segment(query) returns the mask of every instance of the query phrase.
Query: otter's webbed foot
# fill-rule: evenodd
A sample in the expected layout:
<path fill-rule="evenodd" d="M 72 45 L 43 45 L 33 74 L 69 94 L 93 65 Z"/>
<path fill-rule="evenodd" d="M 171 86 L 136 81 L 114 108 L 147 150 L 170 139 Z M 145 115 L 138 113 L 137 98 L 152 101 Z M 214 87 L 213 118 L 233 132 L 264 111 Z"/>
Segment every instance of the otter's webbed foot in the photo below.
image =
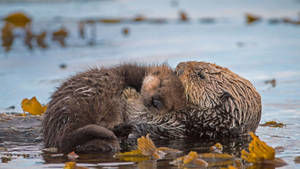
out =
<path fill-rule="evenodd" d="M 99 152 L 116 151 L 120 149 L 120 147 L 118 139 L 112 131 L 106 128 L 97 125 L 91 124 L 92 125 L 87 125 L 76 130 L 72 132 L 66 137 L 64 137 L 62 141 L 60 146 L 63 152 L 68 152 L 75 151 L 79 153 L 89 153 L 93 152 L 94 153 Z"/>
<path fill-rule="evenodd" d="M 108 152 L 115 152 L 120 150 L 120 146 L 118 140 L 109 140 L 95 139 L 93 140 L 87 142 L 87 143 L 80 145 L 79 145 L 75 148 L 75 152 L 80 153 L 91 153 Z"/>

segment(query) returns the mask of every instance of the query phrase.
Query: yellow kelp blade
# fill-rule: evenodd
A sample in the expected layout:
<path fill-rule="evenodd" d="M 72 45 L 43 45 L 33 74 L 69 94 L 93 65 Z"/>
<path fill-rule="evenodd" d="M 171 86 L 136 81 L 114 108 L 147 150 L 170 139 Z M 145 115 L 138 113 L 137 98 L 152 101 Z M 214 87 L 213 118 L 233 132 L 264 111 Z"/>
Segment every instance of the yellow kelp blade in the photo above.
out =
<path fill-rule="evenodd" d="M 191 151 L 191 153 L 190 151 L 188 155 L 184 157 L 183 162 L 183 164 L 188 164 L 192 162 L 194 160 L 198 158 L 198 156 L 197 152 Z"/>
<path fill-rule="evenodd" d="M 157 149 L 152 140 L 150 138 L 148 133 L 145 138 L 144 136 L 143 136 L 137 139 L 138 145 L 138 150 L 141 151 L 142 154 L 147 156 L 152 155 L 157 151 Z"/>
<path fill-rule="evenodd" d="M 13 13 L 4 18 L 5 21 L 10 23 L 17 27 L 22 27 L 24 28 L 27 24 L 31 22 L 31 19 L 25 14 L 21 12 L 15 12 L 17 13 Z"/>
<path fill-rule="evenodd" d="M 277 127 L 282 128 L 286 125 L 280 122 L 272 121 L 268 121 L 263 124 L 260 124 L 260 126 Z"/>
<path fill-rule="evenodd" d="M 231 155 L 226 153 L 219 154 L 221 153 L 203 153 L 199 154 L 200 159 L 201 158 L 216 159 L 221 159 L 228 160 L 226 159 L 231 159 L 235 158 Z"/>
<path fill-rule="evenodd" d="M 230 165 L 226 168 L 220 168 L 223 169 L 237 169 L 237 168 L 231 165 Z"/>
<path fill-rule="evenodd" d="M 157 150 L 167 153 L 173 154 L 176 153 L 177 154 L 178 153 L 182 153 L 182 151 L 176 149 L 165 147 L 158 147 Z"/>
<path fill-rule="evenodd" d="M 208 165 L 209 164 L 205 161 L 199 158 L 199 154 L 198 156 L 197 152 L 192 151 L 187 155 L 183 156 L 176 159 L 171 162 L 170 163 L 170 164 L 175 165 L 182 168 L 183 167 L 187 167 L 191 166 L 196 167 L 207 167 Z"/>
<path fill-rule="evenodd" d="M 64 168 L 65 169 L 75 169 L 76 165 L 76 162 L 66 162 Z"/>
<path fill-rule="evenodd" d="M 146 156 L 141 153 L 141 151 L 137 150 L 132 150 L 132 151 L 121 153 L 116 153 L 114 157 L 119 159 L 123 161 L 138 162 L 144 161 L 146 160 L 150 160 L 151 157 L 150 156 Z"/>
<path fill-rule="evenodd" d="M 217 153 L 222 153 L 223 149 L 223 147 L 221 143 L 217 143 L 213 146 L 212 146 L 209 148 L 210 152 Z"/>
<path fill-rule="evenodd" d="M 23 99 L 21 105 L 24 112 L 27 112 L 33 115 L 41 115 L 46 111 L 47 107 L 48 106 L 42 106 L 36 98 L 37 97 L 34 97 L 30 99 L 30 100 L 26 98 L 27 99 Z"/>
<path fill-rule="evenodd" d="M 131 151 L 122 153 L 118 153 L 114 156 L 116 157 L 123 156 L 145 156 L 138 150 L 133 150 Z"/>
<path fill-rule="evenodd" d="M 87 167 L 83 167 L 79 166 L 76 165 L 76 162 L 70 161 L 72 162 L 66 162 L 64 168 L 65 169 L 89 169 Z"/>
<path fill-rule="evenodd" d="M 178 153 L 182 152 L 180 151 L 179 150 L 166 147 L 161 147 L 157 148 L 151 139 L 148 133 L 146 136 L 143 136 L 137 139 L 138 144 L 137 146 L 137 150 L 133 150 L 129 152 L 119 153 L 116 154 L 115 157 L 125 161 L 139 162 L 141 161 L 153 159 L 159 159 L 163 158 L 166 154 L 170 153 L 170 154 L 174 153 Z"/>
<path fill-rule="evenodd" d="M 246 161 L 251 163 L 266 164 L 271 164 L 277 166 L 281 166 L 285 164 L 286 163 L 282 160 L 278 158 L 275 158 L 275 149 L 269 146 L 264 142 L 259 139 L 253 132 L 250 132 L 250 134 L 252 138 L 252 140 L 249 145 L 249 152 L 245 151 L 247 150 L 242 150 L 241 155 L 242 159 L 246 160 Z"/>

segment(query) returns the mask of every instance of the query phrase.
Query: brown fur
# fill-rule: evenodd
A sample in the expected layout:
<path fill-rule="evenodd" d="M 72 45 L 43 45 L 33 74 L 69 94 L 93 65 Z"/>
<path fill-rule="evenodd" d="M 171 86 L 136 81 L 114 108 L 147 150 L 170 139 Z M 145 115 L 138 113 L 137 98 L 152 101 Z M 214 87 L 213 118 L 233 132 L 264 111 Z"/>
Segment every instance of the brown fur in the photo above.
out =
<path fill-rule="evenodd" d="M 261 98 L 259 94 L 250 82 L 234 73 L 228 69 L 217 65 L 203 62 L 183 62 L 178 64 L 175 71 L 184 86 L 187 105 L 185 108 L 178 111 L 174 111 L 163 115 L 155 114 L 149 114 L 141 116 L 140 123 L 136 125 L 137 131 L 141 136 L 149 132 L 154 137 L 162 138 L 183 137 L 213 138 L 222 137 L 236 137 L 251 131 L 255 131 L 259 123 L 261 116 Z"/>
<path fill-rule="evenodd" d="M 148 108 L 151 113 L 155 113 L 159 112 L 164 114 L 165 113 L 172 111 L 181 109 L 185 107 L 185 100 L 184 89 L 180 80 L 176 75 L 169 67 L 164 65 L 165 66 L 158 67 L 149 71 L 147 77 L 143 81 L 142 90 L 141 88 L 141 93 L 143 100 L 144 105 Z"/>
<path fill-rule="evenodd" d="M 80 73 L 70 78 L 60 86 L 52 96 L 43 121 L 43 131 L 45 147 L 57 147 L 62 152 L 67 153 L 72 151 L 81 152 L 89 152 L 110 151 L 119 149 L 119 143 L 116 135 L 112 132 L 116 127 L 126 123 L 138 116 L 140 112 L 147 113 L 147 109 L 142 105 L 135 105 L 123 98 L 125 90 L 128 86 L 140 92 L 144 77 L 150 75 L 152 76 L 152 72 L 160 71 L 164 76 L 161 78 L 177 77 L 169 67 L 165 66 L 139 66 L 135 64 L 124 64 L 122 65 L 110 68 L 92 69 L 86 72 Z M 158 107 L 156 111 L 171 111 L 168 109 L 174 109 L 173 103 L 166 98 L 161 103 L 167 106 Z M 136 121 L 132 120 L 131 123 L 136 123 Z M 142 86 L 148 86 L 147 83 Z M 131 112 L 133 117 L 129 116 Z M 119 133 L 122 137 L 125 135 Z M 176 99 L 169 97 L 173 100 L 177 100 Z M 164 82 L 166 80 L 159 79 Z M 178 77 L 176 82 L 179 82 Z M 182 96 L 184 96 L 183 89 Z M 142 92 L 146 95 L 145 91 Z"/>

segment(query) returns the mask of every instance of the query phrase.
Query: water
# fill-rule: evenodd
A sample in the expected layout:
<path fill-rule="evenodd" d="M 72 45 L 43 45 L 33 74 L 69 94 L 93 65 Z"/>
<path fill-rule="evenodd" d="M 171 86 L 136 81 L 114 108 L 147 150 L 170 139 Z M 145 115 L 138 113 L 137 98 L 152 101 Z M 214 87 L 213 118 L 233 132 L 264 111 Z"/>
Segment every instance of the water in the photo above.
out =
<path fill-rule="evenodd" d="M 64 78 L 91 67 L 104 65 L 106 66 L 131 61 L 154 63 L 168 62 L 173 68 L 181 61 L 195 60 L 212 62 L 229 68 L 240 75 L 250 80 L 255 86 L 262 96 L 263 106 L 262 122 L 274 120 L 288 124 L 283 128 L 258 127 L 257 135 L 273 147 L 284 146 L 284 151 L 276 155 L 290 164 L 282 168 L 300 168 L 299 164 L 294 163 L 293 159 L 300 154 L 300 89 L 300 26 L 282 23 L 270 24 L 267 19 L 288 17 L 295 20 L 299 18 L 300 0 L 257 0 L 247 1 L 229 0 L 225 2 L 220 0 L 206 1 L 193 0 L 185 1 L 168 0 L 164 1 L 156 0 L 149 1 L 143 0 L 105 0 L 101 1 L 91 0 L 87 1 L 77 0 L 54 1 L 38 0 L 19 1 L 0 0 L 0 17 L 4 17 L 12 12 L 23 11 L 33 19 L 33 31 L 37 33 L 45 29 L 49 34 L 64 25 L 69 31 L 70 35 L 67 40 L 68 47 L 62 48 L 48 38 L 47 42 L 50 47 L 45 50 L 36 48 L 30 52 L 24 45 L 20 38 L 16 40 L 11 51 L 6 54 L 0 46 L 0 112 L 6 112 L 11 111 L 22 112 L 20 105 L 23 98 L 29 98 L 36 96 L 43 103 L 47 103 L 51 94 Z M 96 44 L 92 46 L 87 45 L 91 38 L 92 27 L 87 27 L 87 39 L 81 40 L 78 34 L 78 21 L 84 19 L 102 17 L 118 17 L 131 18 L 139 14 L 151 18 L 166 18 L 169 22 L 161 24 L 143 23 L 96 24 Z M 27 150 L 29 145 L 24 145 L 16 152 L 33 154 L 39 156 L 27 158 L 18 157 L 7 163 L 1 163 L 0 168 L 62 168 L 64 161 L 45 163 L 45 158 L 41 157 L 39 147 Z M 263 17 L 262 21 L 249 25 L 245 24 L 245 13 L 252 13 Z M 184 24 L 177 20 L 179 10 L 184 10 L 192 20 Z M 204 17 L 214 18 L 215 22 L 210 24 L 202 23 L 198 19 Z M 271 84 L 265 84 L 265 80 L 276 79 L 276 86 L 272 88 Z M 121 30 L 125 27 L 129 28 L 129 36 L 124 36 Z M 187 151 L 197 148 L 192 146 L 182 146 Z M 67 69 L 60 69 L 59 64 L 67 64 Z M 157 166 L 163 166 L 167 164 L 163 161 L 158 161 Z M 14 110 L 6 110 L 11 106 L 15 106 Z M 94 163 L 87 163 L 86 166 L 92 167 Z M 22 30 L 17 30 L 17 34 L 22 34 Z M 114 160 L 107 156 L 107 161 Z M 4 22 L 0 22 L 1 28 Z M 138 165 L 126 165 L 130 167 Z M 103 161 L 98 159 L 97 163 Z"/>

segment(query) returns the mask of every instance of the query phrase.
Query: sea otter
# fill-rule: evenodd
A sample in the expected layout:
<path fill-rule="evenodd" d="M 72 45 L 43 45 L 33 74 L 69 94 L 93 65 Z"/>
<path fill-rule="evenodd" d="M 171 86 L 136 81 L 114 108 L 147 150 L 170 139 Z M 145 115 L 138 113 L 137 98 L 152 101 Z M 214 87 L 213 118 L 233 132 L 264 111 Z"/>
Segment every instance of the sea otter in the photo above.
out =
<path fill-rule="evenodd" d="M 67 153 L 73 151 L 81 153 L 112 151 L 119 150 L 119 142 L 117 136 L 123 137 L 130 132 L 130 126 L 137 122 L 128 119 L 135 119 L 141 112 L 148 113 L 148 108 L 159 114 L 166 114 L 171 111 L 174 111 L 185 106 L 184 95 L 184 89 L 181 82 L 172 69 L 165 65 L 151 66 L 143 66 L 135 64 L 121 64 L 121 65 L 109 68 L 97 68 L 84 72 L 78 74 L 68 79 L 56 90 L 52 96 L 43 120 L 42 128 L 44 143 L 44 147 L 57 147 L 60 152 Z M 127 101 L 126 97 L 128 89 L 128 87 L 142 93 L 139 104 L 134 104 L 138 101 L 133 102 Z M 155 94 L 147 93 L 149 88 L 154 88 L 158 91 Z M 167 94 L 172 92 L 172 97 L 165 97 Z M 143 103 L 148 103 L 145 107 Z M 129 123 L 129 127 L 125 124 Z M 175 91 L 171 92 L 170 89 Z"/>
<path fill-rule="evenodd" d="M 158 114 L 148 113 L 142 114 L 139 118 L 139 122 L 136 126 L 135 131 L 137 135 L 144 135 L 150 132 L 151 138 L 165 138 L 163 139 L 190 137 L 197 138 L 214 138 L 237 137 L 246 134 L 250 131 L 255 131 L 261 118 L 261 97 L 252 84 L 247 80 L 234 73 L 228 69 L 211 63 L 190 61 L 191 62 L 182 62 L 177 65 L 175 71 L 184 86 L 185 92 L 186 107 L 177 111 L 168 112 L 167 114 Z M 155 90 L 151 92 L 156 93 Z"/>

